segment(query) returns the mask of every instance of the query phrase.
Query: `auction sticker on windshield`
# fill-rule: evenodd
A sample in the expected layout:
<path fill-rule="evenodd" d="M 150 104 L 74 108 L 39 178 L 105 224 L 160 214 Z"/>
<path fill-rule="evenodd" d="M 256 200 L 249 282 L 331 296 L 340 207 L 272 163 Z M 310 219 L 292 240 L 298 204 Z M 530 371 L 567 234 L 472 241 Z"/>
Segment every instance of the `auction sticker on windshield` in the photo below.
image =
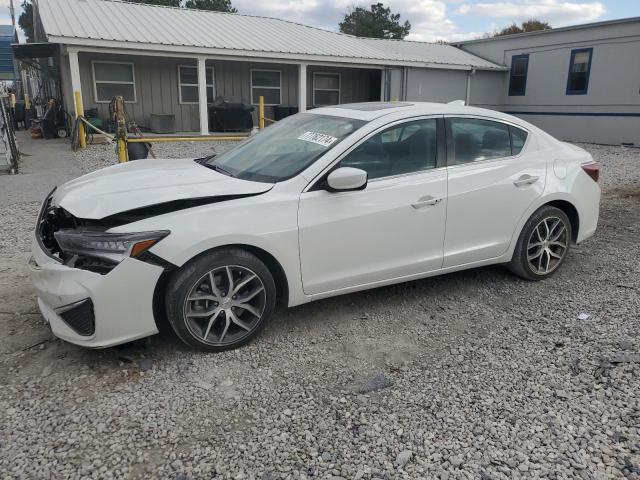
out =
<path fill-rule="evenodd" d="M 323 146 L 328 147 L 334 143 L 338 139 L 330 135 L 320 133 L 311 131 L 307 131 L 298 137 L 299 140 L 315 143 Z"/>

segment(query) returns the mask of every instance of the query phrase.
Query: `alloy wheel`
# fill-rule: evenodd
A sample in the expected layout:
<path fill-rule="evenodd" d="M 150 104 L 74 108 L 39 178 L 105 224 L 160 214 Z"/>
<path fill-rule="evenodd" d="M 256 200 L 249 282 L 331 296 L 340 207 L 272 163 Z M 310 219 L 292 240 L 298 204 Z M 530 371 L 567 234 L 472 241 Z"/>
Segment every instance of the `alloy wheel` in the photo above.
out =
<path fill-rule="evenodd" d="M 527 246 L 527 258 L 529 266 L 534 273 L 540 275 L 546 275 L 557 269 L 562 262 L 568 250 L 569 244 L 568 230 L 567 226 L 562 219 L 554 216 L 550 216 L 540 221 L 531 234 Z"/>
<path fill-rule="evenodd" d="M 198 339 L 208 344 L 219 346 L 231 344 L 240 341 L 257 327 L 264 312 L 266 304 L 266 292 L 263 282 L 256 273 L 245 267 L 234 265 L 229 265 L 216 268 L 201 277 L 193 286 L 186 297 L 183 310 L 187 328 Z"/>

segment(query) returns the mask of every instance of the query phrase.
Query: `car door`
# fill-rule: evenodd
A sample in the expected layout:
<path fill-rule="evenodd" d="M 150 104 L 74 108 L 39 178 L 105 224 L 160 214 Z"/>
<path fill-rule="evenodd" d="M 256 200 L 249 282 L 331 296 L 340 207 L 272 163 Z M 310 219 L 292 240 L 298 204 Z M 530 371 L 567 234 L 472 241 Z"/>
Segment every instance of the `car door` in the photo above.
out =
<path fill-rule="evenodd" d="M 299 205 L 299 242 L 303 286 L 306 294 L 317 294 L 369 284 L 439 269 L 442 265 L 443 246 L 446 210 L 446 183 L 444 122 L 441 118 L 424 118 L 396 123 L 371 134 L 352 148 L 310 188 L 301 194 Z M 327 173 L 343 165 L 367 170 L 368 182 L 365 189 L 354 191 L 331 192 L 322 186 Z"/>
<path fill-rule="evenodd" d="M 498 257 L 506 252 L 517 224 L 526 210 L 543 192 L 546 179 L 546 157 L 529 147 L 530 135 L 524 129 L 498 121 L 483 118 L 461 117 L 446 117 L 448 172 L 448 194 L 446 235 L 444 249 L 444 267 L 451 267 Z"/>

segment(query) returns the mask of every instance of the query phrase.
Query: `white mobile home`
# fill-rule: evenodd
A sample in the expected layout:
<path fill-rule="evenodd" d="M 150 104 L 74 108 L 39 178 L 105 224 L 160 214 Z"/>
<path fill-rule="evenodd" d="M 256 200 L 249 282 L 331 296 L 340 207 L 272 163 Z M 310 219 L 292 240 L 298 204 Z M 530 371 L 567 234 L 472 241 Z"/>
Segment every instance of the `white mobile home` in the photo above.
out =
<path fill-rule="evenodd" d="M 486 84 L 472 89 L 471 100 L 473 104 L 514 114 L 535 124 L 564 140 L 610 144 L 631 143 L 640 146 L 640 18 L 628 18 L 536 32 L 462 42 L 456 45 L 464 50 L 494 63 L 506 66 L 509 70 L 495 87 L 495 95 L 486 97 Z"/>

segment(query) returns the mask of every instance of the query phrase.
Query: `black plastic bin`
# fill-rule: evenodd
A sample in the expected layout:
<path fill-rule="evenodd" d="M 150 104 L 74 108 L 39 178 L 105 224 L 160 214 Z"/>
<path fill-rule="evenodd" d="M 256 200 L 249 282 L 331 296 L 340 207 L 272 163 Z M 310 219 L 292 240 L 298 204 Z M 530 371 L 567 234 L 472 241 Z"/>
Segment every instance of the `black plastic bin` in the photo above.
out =
<path fill-rule="evenodd" d="M 209 125 L 211 130 L 216 131 L 250 131 L 253 127 L 253 118 L 252 113 L 254 110 L 254 106 L 242 103 L 240 99 L 233 97 L 217 97 L 214 102 L 209 108 Z"/>
<path fill-rule="evenodd" d="M 273 106 L 274 116 L 274 120 L 278 121 L 283 119 L 291 115 L 298 113 L 298 107 L 296 106 L 283 105 Z"/>

